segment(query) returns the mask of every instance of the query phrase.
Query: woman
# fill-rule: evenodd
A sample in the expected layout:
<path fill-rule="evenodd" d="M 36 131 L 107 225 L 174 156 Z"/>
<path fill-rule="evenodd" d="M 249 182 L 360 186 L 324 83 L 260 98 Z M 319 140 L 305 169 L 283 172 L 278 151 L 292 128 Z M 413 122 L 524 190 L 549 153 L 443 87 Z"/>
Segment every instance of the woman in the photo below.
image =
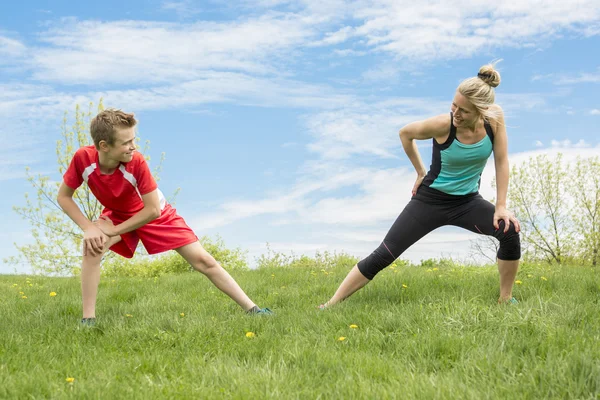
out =
<path fill-rule="evenodd" d="M 466 79 L 458 87 L 452 103 L 450 115 L 445 114 L 409 124 L 400 130 L 400 137 L 404 150 L 417 172 L 417 179 L 412 190 L 413 197 L 392 226 L 382 243 L 373 253 L 353 267 L 332 298 L 320 307 L 325 308 L 344 300 L 372 280 L 377 273 L 390 264 L 413 244 L 428 233 L 441 226 L 452 225 L 464 228 L 476 233 L 494 236 L 501 242 L 497 256 L 500 279 L 500 296 L 498 302 L 517 302 L 512 296 L 512 288 L 519 264 L 520 250 L 519 223 L 511 211 L 506 209 L 506 199 L 509 176 L 507 137 L 502 109 L 494 103 L 495 97 L 494 88 L 500 84 L 500 75 L 492 65 L 484 65 L 476 77 Z M 495 206 L 478 195 L 481 174 L 492 151 L 494 155 L 496 173 L 497 199 Z M 414 140 L 433 139 L 433 152 L 431 168 L 427 174 Z"/>

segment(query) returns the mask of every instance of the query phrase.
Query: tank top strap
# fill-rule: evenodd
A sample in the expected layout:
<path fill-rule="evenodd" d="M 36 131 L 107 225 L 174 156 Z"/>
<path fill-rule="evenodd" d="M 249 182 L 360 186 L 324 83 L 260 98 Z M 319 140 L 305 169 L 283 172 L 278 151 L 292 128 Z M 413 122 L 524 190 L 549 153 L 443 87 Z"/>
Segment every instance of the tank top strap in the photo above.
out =
<path fill-rule="evenodd" d="M 453 114 L 454 113 L 450 112 L 450 129 L 448 141 L 449 142 L 454 141 L 452 140 L 456 139 L 456 130 L 457 130 L 453 123 Z"/>
<path fill-rule="evenodd" d="M 494 142 L 494 133 L 490 123 L 486 120 L 484 120 L 484 127 L 488 136 L 493 144 Z"/>

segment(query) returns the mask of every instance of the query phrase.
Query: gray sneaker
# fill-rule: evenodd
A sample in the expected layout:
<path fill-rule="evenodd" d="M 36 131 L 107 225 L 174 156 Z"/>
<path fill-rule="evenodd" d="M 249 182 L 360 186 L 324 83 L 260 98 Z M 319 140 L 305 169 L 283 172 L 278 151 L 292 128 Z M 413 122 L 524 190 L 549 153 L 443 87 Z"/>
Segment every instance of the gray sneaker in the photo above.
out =
<path fill-rule="evenodd" d="M 253 308 L 247 311 L 247 314 L 250 314 L 255 315 L 253 314 L 260 315 L 274 315 L 274 312 L 268 308 L 262 308 L 262 309 L 257 306 L 254 306 Z"/>
<path fill-rule="evenodd" d="M 80 326 L 85 327 L 94 327 L 96 324 L 96 318 L 82 318 L 80 322 Z"/>

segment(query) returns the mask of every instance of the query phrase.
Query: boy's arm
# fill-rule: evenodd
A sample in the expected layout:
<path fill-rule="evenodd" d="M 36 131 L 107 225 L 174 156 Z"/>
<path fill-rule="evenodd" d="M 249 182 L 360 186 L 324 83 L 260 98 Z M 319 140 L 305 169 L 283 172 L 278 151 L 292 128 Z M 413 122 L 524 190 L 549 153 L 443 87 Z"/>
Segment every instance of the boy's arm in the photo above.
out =
<path fill-rule="evenodd" d="M 111 237 L 120 235 L 134 230 L 145 225 L 160 216 L 161 214 L 160 202 L 157 189 L 141 196 L 144 204 L 144 208 L 130 218 L 119 225 L 113 226 L 109 220 L 103 219 L 98 220 L 96 224 L 107 236 Z"/>
<path fill-rule="evenodd" d="M 74 190 L 68 186 L 63 182 L 60 187 L 58 192 L 57 201 L 65 213 L 81 228 L 84 233 L 83 242 L 83 255 L 86 256 L 88 251 L 94 256 L 101 254 L 108 237 L 97 227 L 89 220 L 84 215 L 73 199 Z"/>

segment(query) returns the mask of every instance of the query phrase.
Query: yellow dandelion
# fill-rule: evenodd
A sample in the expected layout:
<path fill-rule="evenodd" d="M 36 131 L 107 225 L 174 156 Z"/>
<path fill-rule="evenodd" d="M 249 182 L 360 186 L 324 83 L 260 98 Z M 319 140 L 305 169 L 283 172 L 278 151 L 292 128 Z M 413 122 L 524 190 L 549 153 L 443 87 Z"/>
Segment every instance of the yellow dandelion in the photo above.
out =
<path fill-rule="evenodd" d="M 54 297 L 58 294 L 55 292 L 50 292 L 49 296 L 52 297 Z"/>
<path fill-rule="evenodd" d="M 27 296 L 22 296 L 22 299 L 27 299 Z"/>
<path fill-rule="evenodd" d="M 182 312 L 181 314 L 180 312 L 180 317 L 184 317 L 185 315 L 186 314 Z"/>
<path fill-rule="evenodd" d="M 71 383 L 72 384 L 75 380 L 75 378 L 71 377 L 67 377 L 66 380 L 67 383 Z"/>
<path fill-rule="evenodd" d="M 341 341 L 345 341 L 346 339 L 346 337 L 342 337 L 344 336 L 340 337 L 336 340 Z"/>
<path fill-rule="evenodd" d="M 16 284 L 11 285 L 14 287 L 17 287 L 19 285 L 15 283 Z"/>
<path fill-rule="evenodd" d="M 286 286 L 282 286 L 279 288 L 284 289 L 286 288 Z"/>
<path fill-rule="evenodd" d="M 271 277 L 275 277 L 274 273 L 273 275 L 272 273 Z"/>
<path fill-rule="evenodd" d="M 540 278 L 545 281 L 547 281 L 547 278 L 543 276 Z"/>
<path fill-rule="evenodd" d="M 515 283 L 516 284 L 520 285 L 521 283 L 522 285 L 522 281 L 518 280 L 516 280 Z"/>
<path fill-rule="evenodd" d="M 435 271 L 438 271 L 440 269 L 436 267 L 431 270 Z"/>
<path fill-rule="evenodd" d="M 527 274 L 528 279 L 529 278 L 532 278 L 534 276 L 531 274 Z"/>
<path fill-rule="evenodd" d="M 402 288 L 407 288 L 408 286 L 407 285 L 403 283 L 402 286 Z"/>
<path fill-rule="evenodd" d="M 427 272 L 432 272 L 432 269 L 427 269 L 426 273 Z"/>
<path fill-rule="evenodd" d="M 24 295 L 25 293 L 21 291 L 19 293 L 20 295 Z"/>
<path fill-rule="evenodd" d="M 355 324 L 351 324 L 349 327 L 352 329 L 357 329 L 358 327 L 359 326 Z"/>
<path fill-rule="evenodd" d="M 29 286 L 32 287 L 34 285 L 30 283 Z"/>
<path fill-rule="evenodd" d="M 131 314 L 125 314 L 125 316 L 130 318 L 133 317 Z"/>
<path fill-rule="evenodd" d="M 248 338 L 252 338 L 256 337 L 256 334 L 253 332 L 247 332 L 245 336 Z"/>

